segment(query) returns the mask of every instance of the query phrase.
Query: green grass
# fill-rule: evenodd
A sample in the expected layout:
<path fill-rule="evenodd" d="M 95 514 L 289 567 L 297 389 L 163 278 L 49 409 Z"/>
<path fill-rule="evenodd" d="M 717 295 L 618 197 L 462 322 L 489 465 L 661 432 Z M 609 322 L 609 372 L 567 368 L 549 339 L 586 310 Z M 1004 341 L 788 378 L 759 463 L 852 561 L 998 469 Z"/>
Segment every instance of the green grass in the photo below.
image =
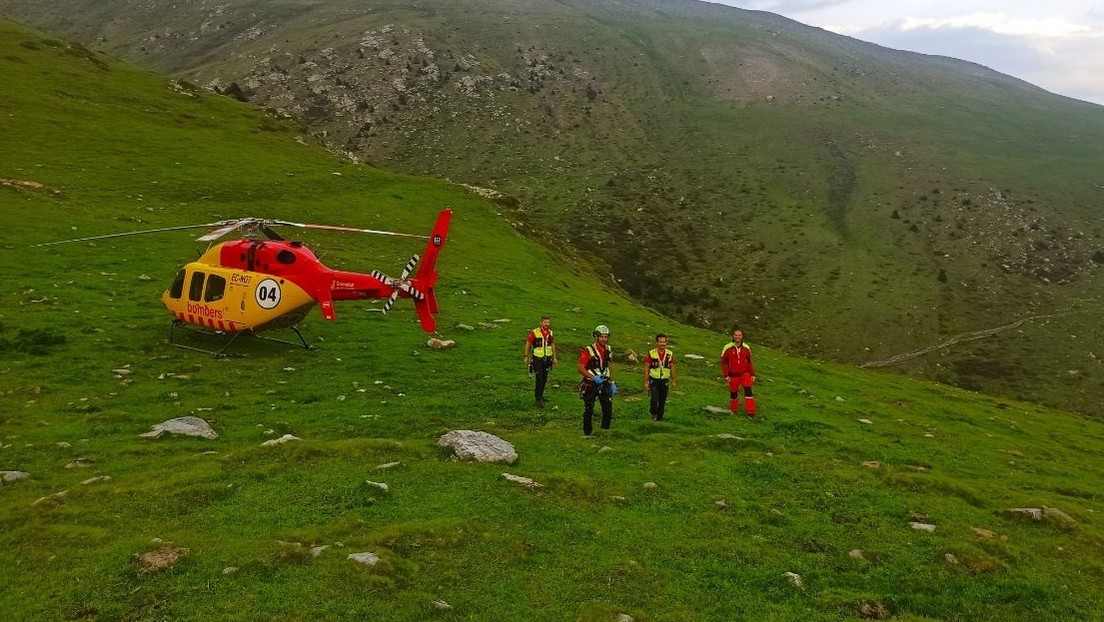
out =
<path fill-rule="evenodd" d="M 455 186 L 350 164 L 298 139 L 298 129 L 226 98 L 177 94 L 165 79 L 101 58 L 89 60 L 50 38 L 4 23 L 0 30 L 7 96 L 0 102 L 0 178 L 44 184 L 0 187 L 0 334 L 7 355 L 0 367 L 0 469 L 28 471 L 33 478 L 0 487 L 0 609 L 9 620 L 565 620 L 611 620 L 621 612 L 640 620 L 849 620 L 873 602 L 900 620 L 1097 620 L 1104 595 L 1104 532 L 1100 524 L 1104 430 L 1098 420 L 901 377 L 788 357 L 755 341 L 761 422 L 705 412 L 728 399 L 714 362 L 725 336 L 678 323 L 635 305 L 590 260 L 533 244 L 490 204 Z M 332 324 L 313 314 L 302 325 L 316 352 L 253 340 L 235 346 L 236 355 L 222 361 L 167 345 L 168 320 L 156 299 L 179 266 L 200 250 L 186 232 L 35 249 L 33 242 L 250 215 L 422 232 L 445 204 L 457 215 L 439 264 L 440 332 L 459 343 L 453 350 L 430 350 L 408 304 L 385 317 L 345 302 Z M 655 332 L 666 331 L 680 359 L 667 421 L 649 421 L 636 366 L 619 356 L 614 367 L 621 389 L 612 431 L 584 440 L 571 362 L 598 322 L 612 326 L 614 348 L 643 352 Z M 303 236 L 328 264 L 350 269 L 395 271 L 416 248 L 399 241 L 307 232 Z M 552 314 L 564 365 L 553 372 L 549 409 L 535 410 L 520 354 L 524 331 L 544 313 Z M 510 467 L 454 462 L 434 444 L 453 429 L 483 429 L 514 443 L 521 459 Z M 220 433 L 215 440 L 137 438 L 155 423 L 187 414 L 203 417 Z M 1060 508 L 1078 522 L 1072 530 L 1003 517 L 1003 508 L 1044 506 Z M 134 557 L 165 545 L 187 548 L 188 553 L 171 568 L 143 574 Z M 546 486 L 533 493 L 502 480 L 503 471 L 530 477 Z M 369 570 L 345 557 L 372 550 L 382 561 Z M 287 432 L 304 440 L 274 448 L 260 443 Z M 924 534 L 907 526 L 922 515 L 938 529 Z M 785 571 L 803 575 L 803 590 L 788 585 Z M 385 493 L 365 480 L 388 483 Z"/>
<path fill-rule="evenodd" d="M 970 63 L 886 49 L 764 13 L 694 2 L 639 0 L 516 3 L 499 0 L 424 0 L 416 5 L 335 0 L 259 7 L 251 1 L 229 0 L 218 8 L 108 5 L 87 0 L 59 0 L 46 6 L 21 0 L 0 0 L 0 10 L 78 41 L 208 87 L 237 83 L 254 103 L 293 115 L 331 148 L 392 169 L 494 188 L 509 195 L 500 204 L 525 234 L 551 247 L 571 246 L 602 259 L 633 299 L 695 326 L 752 328 L 759 339 L 788 352 L 852 363 L 869 363 L 932 346 L 956 335 L 1025 320 L 1020 330 L 958 344 L 893 369 L 966 387 L 1094 414 L 1104 397 L 1096 319 L 1104 302 L 1099 194 L 1104 118 L 1101 107 L 1056 96 Z M 212 122 L 197 105 L 171 117 L 201 141 Z M 215 180 L 238 181 L 215 164 L 209 190 L 222 193 Z M 257 200 L 280 195 L 284 184 L 252 189 Z M 482 79 L 477 97 L 462 94 L 461 81 Z M 256 132 L 274 131 L 278 123 L 258 117 Z M 979 358 L 999 374 L 976 373 Z M 460 68 L 458 60 L 469 57 L 479 64 Z"/>

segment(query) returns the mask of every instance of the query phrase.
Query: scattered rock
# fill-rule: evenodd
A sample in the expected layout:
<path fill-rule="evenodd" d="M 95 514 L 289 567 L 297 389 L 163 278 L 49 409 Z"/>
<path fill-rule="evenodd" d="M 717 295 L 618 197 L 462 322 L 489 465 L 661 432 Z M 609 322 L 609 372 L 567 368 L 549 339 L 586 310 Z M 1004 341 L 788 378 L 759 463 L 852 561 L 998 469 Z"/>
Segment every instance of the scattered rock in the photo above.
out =
<path fill-rule="evenodd" d="M 28 472 L 9 470 L 4 471 L 0 471 L 0 483 L 6 484 L 29 478 L 30 474 Z"/>
<path fill-rule="evenodd" d="M 431 604 L 435 607 L 440 610 L 450 610 L 454 608 L 451 605 L 445 601 L 440 599 L 431 601 Z"/>
<path fill-rule="evenodd" d="M 867 561 L 864 555 L 864 552 L 860 549 L 854 549 L 849 552 L 849 557 L 856 560 Z"/>
<path fill-rule="evenodd" d="M 363 552 L 359 553 L 355 553 L 347 555 L 347 559 L 370 567 L 375 565 L 379 562 L 379 558 L 375 553 L 369 552 Z"/>
<path fill-rule="evenodd" d="M 842 396 L 838 396 L 838 394 L 835 398 L 835 401 L 840 402 L 844 402 L 845 400 Z"/>
<path fill-rule="evenodd" d="M 378 470 L 390 469 L 401 465 L 401 462 L 395 461 L 396 462 L 391 462 L 379 465 L 375 468 Z"/>
<path fill-rule="evenodd" d="M 600 453 L 604 453 L 613 451 L 613 448 L 612 448 L 608 446 L 603 446 L 597 451 Z"/>
<path fill-rule="evenodd" d="M 729 408 L 724 408 L 711 405 L 708 405 L 703 408 L 706 412 L 713 414 L 728 414 L 731 412 Z"/>
<path fill-rule="evenodd" d="M 462 430 L 456 430 L 443 435 L 438 441 L 438 447 L 451 447 L 455 457 L 460 460 L 474 460 L 480 462 L 487 462 L 513 464 L 519 456 L 511 444 L 496 436 L 482 431 Z"/>
<path fill-rule="evenodd" d="M 954 554 L 950 553 L 945 553 L 944 557 L 947 562 L 952 565 L 957 565 L 961 563 Z"/>
<path fill-rule="evenodd" d="M 455 328 L 468 331 L 474 331 L 475 327 L 470 325 L 464 324 L 457 324 Z"/>
<path fill-rule="evenodd" d="M 65 468 L 69 469 L 78 468 L 87 468 L 92 467 L 93 463 L 90 459 L 81 457 L 70 463 L 65 465 Z"/>
<path fill-rule="evenodd" d="M 889 619 L 891 615 L 887 608 L 877 601 L 861 601 L 858 605 L 858 614 L 859 618 L 864 619 L 882 620 Z"/>
<path fill-rule="evenodd" d="M 685 354 L 684 357 L 685 359 L 696 360 L 704 360 L 705 358 L 706 357 L 700 355 L 694 354 Z"/>
<path fill-rule="evenodd" d="M 877 469 L 881 467 L 880 462 L 876 461 L 865 461 L 860 464 L 864 467 L 871 469 Z"/>
<path fill-rule="evenodd" d="M 728 507 L 726 501 L 723 499 L 715 501 L 715 506 L 719 509 L 725 509 Z"/>
<path fill-rule="evenodd" d="M 616 622 L 635 622 L 635 618 L 630 615 L 623 613 L 619 613 L 616 618 Z"/>
<path fill-rule="evenodd" d="M 639 361 L 638 355 L 633 349 L 629 349 L 626 356 L 628 361 L 632 363 L 638 363 Z"/>
<path fill-rule="evenodd" d="M 791 572 L 787 572 L 783 574 L 783 575 L 792 586 L 799 589 L 803 589 L 803 577 L 799 574 Z"/>
<path fill-rule="evenodd" d="M 428 346 L 434 349 L 448 349 L 452 348 L 456 346 L 456 342 L 453 340 L 443 340 L 436 338 L 430 338 L 427 342 Z"/>
<path fill-rule="evenodd" d="M 310 547 L 311 556 L 316 558 L 320 556 L 326 549 L 330 548 L 330 545 L 319 545 Z"/>
<path fill-rule="evenodd" d="M 977 527 L 973 527 L 972 529 L 976 535 L 983 538 L 990 539 L 994 538 L 996 534 L 990 530 L 982 528 Z"/>
<path fill-rule="evenodd" d="M 1043 516 L 1043 512 L 1042 508 L 1009 508 L 1001 512 L 1001 514 L 1008 517 L 1029 519 L 1036 521 L 1041 521 Z"/>
<path fill-rule="evenodd" d="M 282 436 L 276 439 L 265 441 L 260 445 L 265 446 L 273 446 L 293 441 L 298 441 L 303 440 L 289 433 Z"/>
<path fill-rule="evenodd" d="M 389 492 L 389 488 L 388 484 L 380 482 L 376 482 L 368 480 L 365 480 L 365 484 L 378 488 L 384 492 Z"/>
<path fill-rule="evenodd" d="M 138 562 L 140 573 L 145 574 L 158 571 L 172 566 L 183 557 L 190 553 L 190 549 L 165 545 L 153 551 L 141 554 L 135 554 L 134 559 Z"/>
<path fill-rule="evenodd" d="M 65 449 L 71 448 L 71 444 L 65 441 L 61 441 L 56 443 L 56 446 L 60 448 Z"/>
<path fill-rule="evenodd" d="M 98 476 L 87 479 L 82 482 L 81 481 L 82 485 L 88 485 L 96 483 L 109 481 L 112 479 L 111 476 L 102 475 L 104 476 Z"/>
<path fill-rule="evenodd" d="M 1063 529 L 1069 529 L 1074 527 L 1077 523 L 1073 518 L 1064 512 L 1055 508 L 1043 506 L 1043 515 L 1042 520 L 1047 523 Z"/>
<path fill-rule="evenodd" d="M 544 485 L 526 477 L 518 476 L 508 473 L 503 473 L 501 477 L 511 482 L 516 483 L 528 489 L 536 490 L 544 487 Z"/>
<path fill-rule="evenodd" d="M 236 574 L 241 568 L 230 566 L 223 569 L 222 572 L 223 575 L 229 575 Z"/>
<path fill-rule="evenodd" d="M 654 482 L 650 481 L 643 483 L 642 487 L 647 490 L 653 490 L 658 489 L 658 485 Z"/>
<path fill-rule="evenodd" d="M 873 422 L 871 420 L 864 418 L 860 418 L 862 419 L 858 419 L 859 422 L 866 425 L 872 425 Z"/>
<path fill-rule="evenodd" d="M 139 435 L 140 437 L 157 439 L 166 434 L 176 434 L 213 439 L 219 436 L 204 419 L 192 416 L 186 416 L 168 420 L 152 426 L 152 431 Z"/>
<path fill-rule="evenodd" d="M 937 526 L 933 524 L 912 521 L 909 524 L 912 529 L 917 530 L 929 532 L 933 532 L 936 530 Z"/>
<path fill-rule="evenodd" d="M 716 438 L 721 439 L 741 440 L 746 440 L 744 437 L 737 435 L 729 433 L 721 433 L 716 435 Z"/>
<path fill-rule="evenodd" d="M 32 507 L 38 506 L 48 502 L 53 502 L 59 505 L 67 494 L 68 490 L 62 490 L 64 491 L 57 492 L 50 495 L 39 498 L 32 503 Z"/>

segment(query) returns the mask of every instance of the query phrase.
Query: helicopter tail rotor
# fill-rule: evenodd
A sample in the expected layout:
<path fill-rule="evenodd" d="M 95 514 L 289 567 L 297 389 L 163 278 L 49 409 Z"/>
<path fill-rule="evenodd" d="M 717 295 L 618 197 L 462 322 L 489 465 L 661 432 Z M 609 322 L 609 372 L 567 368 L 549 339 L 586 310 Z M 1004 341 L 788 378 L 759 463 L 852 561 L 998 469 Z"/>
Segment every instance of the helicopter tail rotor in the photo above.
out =
<path fill-rule="evenodd" d="M 452 215 L 452 209 L 446 209 L 441 211 L 427 243 L 425 251 L 421 258 L 416 253 L 405 266 L 399 278 L 394 279 L 376 270 L 371 275 L 387 286 L 392 287 L 392 292 L 381 310 L 385 314 L 399 297 L 408 297 L 412 299 L 423 330 L 431 333 L 435 331 L 435 314 L 439 312 L 435 291 L 435 286 L 438 276 L 436 265 L 437 258 L 446 241 Z"/>
<path fill-rule="evenodd" d="M 416 280 L 411 279 L 410 276 L 420 259 L 419 255 L 414 254 L 404 268 L 399 278 L 392 278 L 377 270 L 372 272 L 372 276 L 393 289 L 392 293 L 385 303 L 382 312 L 387 313 L 402 293 L 418 302 L 426 299 L 426 294 L 416 287 Z"/>

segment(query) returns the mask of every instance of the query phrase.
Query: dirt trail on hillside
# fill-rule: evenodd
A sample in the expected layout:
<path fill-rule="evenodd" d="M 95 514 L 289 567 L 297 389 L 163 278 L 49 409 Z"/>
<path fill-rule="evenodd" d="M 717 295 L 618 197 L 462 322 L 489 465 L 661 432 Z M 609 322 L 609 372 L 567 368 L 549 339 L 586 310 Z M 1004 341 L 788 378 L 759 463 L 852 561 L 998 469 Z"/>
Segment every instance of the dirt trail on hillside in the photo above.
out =
<path fill-rule="evenodd" d="M 886 367 L 901 363 L 938 350 L 948 348 L 957 344 L 981 339 L 992 336 L 1004 331 L 1016 328 L 1027 322 L 1062 317 L 1079 313 L 1100 312 L 1101 308 L 1074 310 L 1058 313 L 1029 316 L 1001 326 L 961 334 L 951 337 L 940 343 L 914 351 L 896 355 L 884 360 L 862 363 L 858 367 L 867 368 Z"/>

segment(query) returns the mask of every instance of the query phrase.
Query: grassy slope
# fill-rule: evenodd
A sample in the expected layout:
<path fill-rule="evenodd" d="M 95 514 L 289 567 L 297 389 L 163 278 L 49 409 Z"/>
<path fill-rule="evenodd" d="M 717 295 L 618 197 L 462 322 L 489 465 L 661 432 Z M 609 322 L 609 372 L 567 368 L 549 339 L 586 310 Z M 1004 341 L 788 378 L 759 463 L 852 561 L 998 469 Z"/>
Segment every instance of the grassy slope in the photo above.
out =
<path fill-rule="evenodd" d="M 87 0 L 72 0 L 47 7 L 25 0 L 0 0 L 1 8 L 79 40 L 201 83 L 254 84 L 254 101 L 296 113 L 333 146 L 400 170 L 496 187 L 522 198 L 516 218 L 543 241 L 565 241 L 601 255 L 634 298 L 694 324 L 718 326 L 739 322 L 779 348 L 837 360 L 867 363 L 929 346 L 956 335 L 1026 319 L 1020 328 L 913 359 L 900 369 L 967 387 L 1093 412 L 1104 397 L 1104 375 L 1095 318 L 1101 310 L 1104 272 L 1092 257 L 1103 245 L 1096 177 L 1104 154 L 1104 119 L 1100 107 L 1061 98 L 970 63 L 889 50 L 807 27 L 774 15 L 694 2 L 517 2 L 498 0 L 352 3 L 342 0 L 166 8 L 165 2 L 105 7 Z M 492 81 L 476 97 L 459 95 L 458 81 L 478 77 Z M 442 71 L 440 81 L 425 81 L 420 70 L 430 61 Z M 467 54 L 479 65 L 456 71 L 456 60 Z M 518 86 L 506 88 L 502 73 L 516 77 Z M 393 87 L 395 79 L 407 85 L 401 97 Z"/>
<path fill-rule="evenodd" d="M 625 611 L 639 620 L 848 619 L 864 601 L 879 602 L 900 620 L 1092 619 L 1099 616 L 1104 540 L 1099 517 L 1104 432 L 1099 422 L 1021 403 L 1008 403 L 931 384 L 791 358 L 757 347 L 763 421 L 758 424 L 704 413 L 704 405 L 725 403 L 712 360 L 724 337 L 657 318 L 599 283 L 586 262 L 554 256 L 515 233 L 491 205 L 446 185 L 350 165 L 298 140 L 294 129 L 220 97 L 181 95 L 166 81 L 3 22 L 0 43 L 7 95 L 0 103 L 0 179 L 40 182 L 46 189 L 0 186 L 0 338 L 14 342 L 21 330 L 56 330 L 66 341 L 38 355 L 10 348 L 0 376 L 0 469 L 26 470 L 34 478 L 0 487 L 0 609 L 11 620 L 306 619 L 608 620 Z M 185 233 L 43 249 L 28 249 L 31 242 L 251 214 L 417 231 L 446 203 L 457 211 L 453 233 L 441 259 L 441 332 L 460 341 L 453 351 L 428 350 L 408 307 L 383 317 L 347 303 L 334 324 L 311 315 L 303 331 L 322 347 L 315 353 L 264 343 L 243 344 L 241 357 L 218 361 L 165 344 L 167 319 L 155 300 L 176 269 L 196 251 Z M 704 353 L 707 361 L 680 360 L 680 391 L 671 398 L 669 422 L 650 423 L 631 367 L 623 360 L 615 429 L 593 440 L 581 439 L 571 372 L 557 370 L 551 410 L 533 411 L 520 359 L 521 333 L 544 311 L 552 314 L 567 362 L 596 322 L 613 326 L 616 347 L 643 350 L 655 330 L 668 330 L 679 353 Z M 395 271 L 415 248 L 389 241 L 314 234 L 307 239 L 330 265 Z M 522 458 L 512 467 L 453 463 L 432 446 L 440 433 L 461 427 L 488 430 L 514 443 Z M 136 438 L 152 424 L 190 413 L 210 420 L 221 436 L 214 441 Z M 1071 531 L 999 517 L 1003 507 L 1057 506 L 1079 521 Z M 141 575 L 132 555 L 157 548 L 156 537 L 191 551 L 172 569 Z M 514 488 L 499 477 L 506 470 L 546 484 L 540 493 Z M 383 560 L 370 571 L 345 560 L 347 553 L 371 550 Z M 911 512 L 940 525 L 932 535 L 908 529 Z M 263 449 L 261 441 L 289 431 L 304 441 Z M 792 589 L 781 576 L 789 570 L 804 575 L 805 589 Z M 64 490 L 65 498 L 32 505 L 36 499 Z M 386 481 L 392 492 L 383 493 L 363 481 Z M 974 535 L 973 526 L 994 530 L 993 540 Z M 80 456 L 92 467 L 65 468 Z M 305 548 L 332 545 L 316 558 Z M 81 485 L 98 474 L 112 480 Z M 847 556 L 861 548 L 868 562 Z"/>

